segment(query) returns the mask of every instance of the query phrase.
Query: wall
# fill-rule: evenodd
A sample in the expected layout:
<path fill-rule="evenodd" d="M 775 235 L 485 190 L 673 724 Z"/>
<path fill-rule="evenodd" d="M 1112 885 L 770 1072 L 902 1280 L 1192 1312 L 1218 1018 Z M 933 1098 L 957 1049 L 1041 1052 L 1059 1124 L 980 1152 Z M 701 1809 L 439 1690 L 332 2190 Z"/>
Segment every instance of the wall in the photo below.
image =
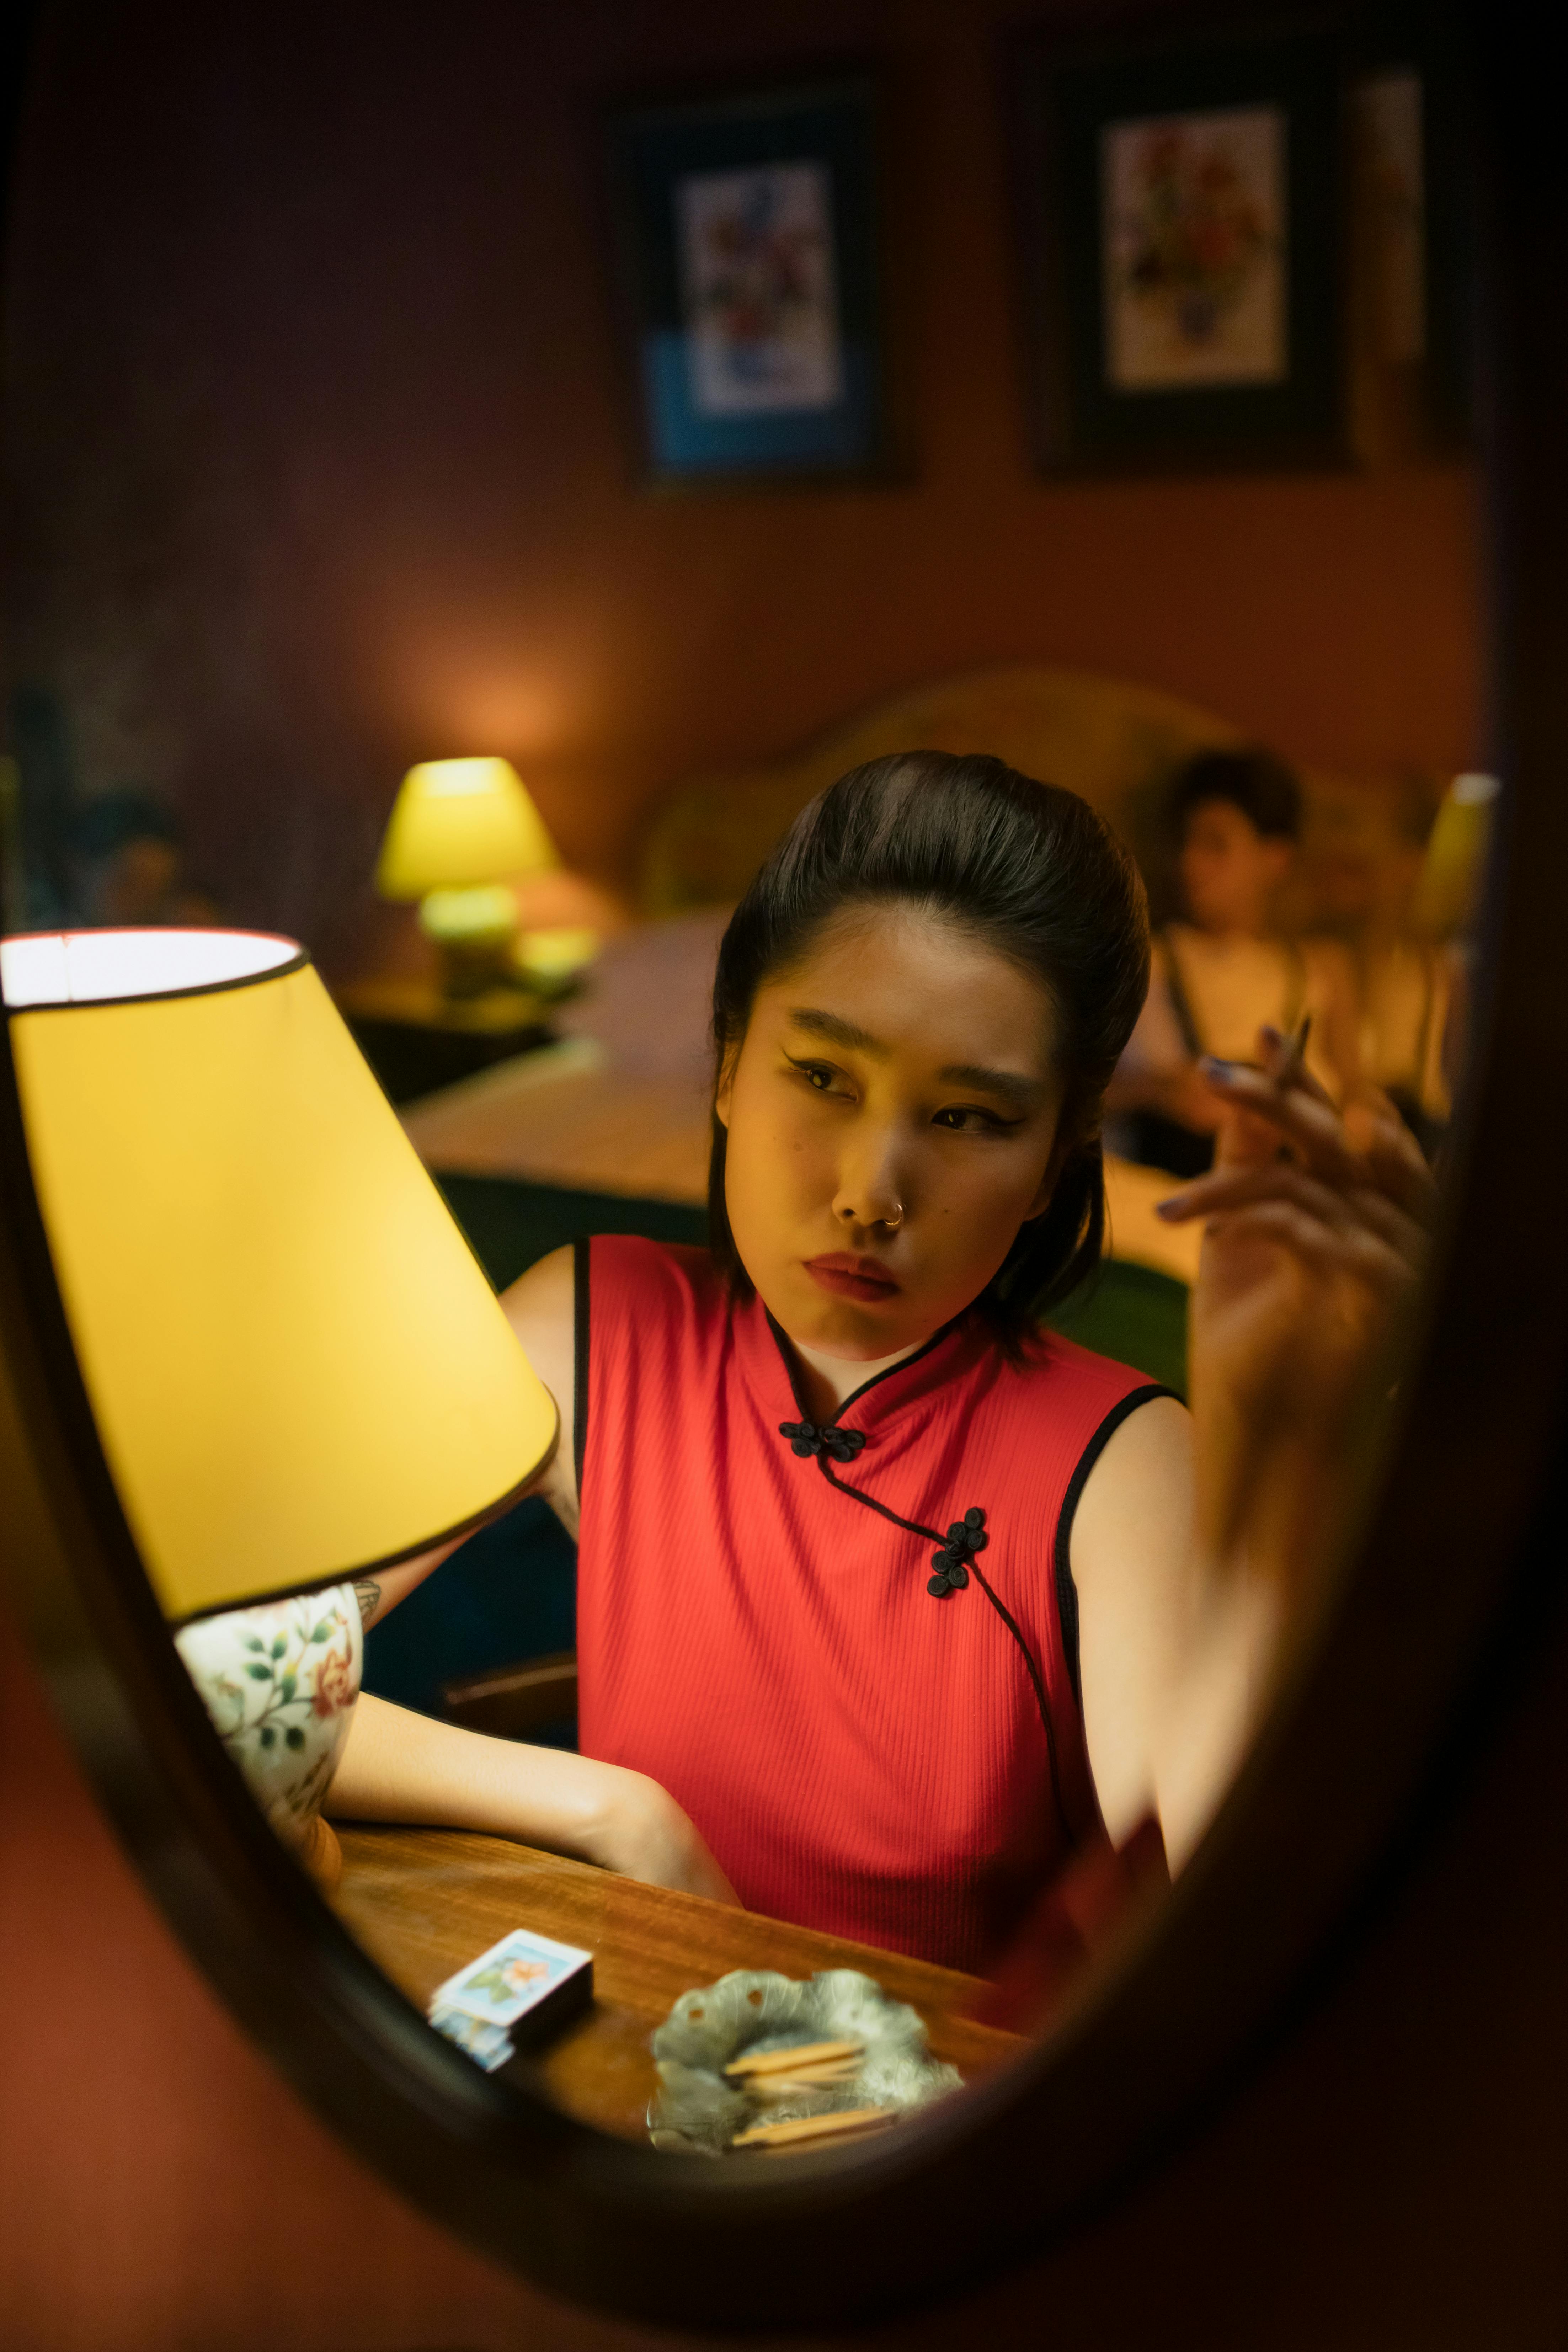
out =
<path fill-rule="evenodd" d="M 199 866 L 232 910 L 340 945 L 397 776 L 413 757 L 500 748 L 519 761 L 570 858 L 602 877 L 625 876 L 640 813 L 688 769 L 770 755 L 888 690 L 965 666 L 1037 657 L 1131 674 L 1216 708 L 1302 760 L 1346 770 L 1460 767 L 1477 756 L 1479 690 L 1472 481 L 1464 467 L 1241 479 L 1049 485 L 1029 470 L 1014 316 L 996 79 L 1001 0 L 574 0 L 348 1 L 213 10 L 186 0 L 71 0 L 56 9 L 23 173 L 14 254 L 9 383 L 12 669 L 64 695 L 90 788 L 138 778 L 183 804 Z M 868 54 L 889 65 L 901 321 L 919 462 L 910 484 L 888 488 L 654 497 L 635 486 L 607 278 L 595 111 L 606 92 Z"/>

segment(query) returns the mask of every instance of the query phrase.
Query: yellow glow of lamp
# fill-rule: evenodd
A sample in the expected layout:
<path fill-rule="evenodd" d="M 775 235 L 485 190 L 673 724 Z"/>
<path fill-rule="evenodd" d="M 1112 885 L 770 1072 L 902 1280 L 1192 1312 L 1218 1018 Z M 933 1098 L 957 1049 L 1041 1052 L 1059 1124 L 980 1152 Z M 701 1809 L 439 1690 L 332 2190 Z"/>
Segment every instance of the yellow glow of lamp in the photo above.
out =
<path fill-rule="evenodd" d="M 557 867 L 559 857 L 538 811 L 510 763 L 496 757 L 424 761 L 408 772 L 400 787 L 377 863 L 376 887 L 390 900 L 420 900 L 420 926 L 441 946 L 447 960 L 447 985 L 457 992 L 487 984 L 498 976 L 497 960 L 519 928 L 516 905 L 503 883 Z"/>
<path fill-rule="evenodd" d="M 294 942 L 257 934 L 167 929 L 23 937 L 0 942 L 0 975 L 37 1197 L 85 1382 L 125 1511 L 165 1617 L 176 1623 L 263 1596 L 301 1592 L 413 1555 L 484 1518 L 531 1476 L 553 1447 L 557 1418 L 481 1271 L 310 964 Z"/>
<path fill-rule="evenodd" d="M 1413 928 L 1425 935 L 1442 937 L 1466 932 L 1474 919 L 1491 838 L 1500 782 L 1494 775 L 1468 772 L 1453 778 L 1436 817 L 1413 895 L 1410 918 Z"/>

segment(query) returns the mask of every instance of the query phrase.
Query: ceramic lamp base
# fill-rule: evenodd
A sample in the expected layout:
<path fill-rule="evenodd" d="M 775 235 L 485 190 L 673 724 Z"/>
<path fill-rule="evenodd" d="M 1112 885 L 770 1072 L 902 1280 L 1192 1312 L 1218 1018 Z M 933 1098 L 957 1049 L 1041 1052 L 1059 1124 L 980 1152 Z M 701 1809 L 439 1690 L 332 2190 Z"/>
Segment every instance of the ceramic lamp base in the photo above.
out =
<path fill-rule="evenodd" d="M 449 998 L 465 998 L 485 993 L 508 977 L 509 956 L 518 930 L 518 910 L 514 894 L 501 884 L 434 889 L 420 901 L 419 926 L 439 950 L 443 992 Z"/>
<path fill-rule="evenodd" d="M 320 1813 L 360 1689 L 363 1652 L 361 1611 L 353 1584 L 345 1584 L 201 1619 L 179 1630 L 175 1643 L 228 1755 L 274 1831 L 321 1884 L 333 1885 L 342 1864 L 337 1839 Z"/>

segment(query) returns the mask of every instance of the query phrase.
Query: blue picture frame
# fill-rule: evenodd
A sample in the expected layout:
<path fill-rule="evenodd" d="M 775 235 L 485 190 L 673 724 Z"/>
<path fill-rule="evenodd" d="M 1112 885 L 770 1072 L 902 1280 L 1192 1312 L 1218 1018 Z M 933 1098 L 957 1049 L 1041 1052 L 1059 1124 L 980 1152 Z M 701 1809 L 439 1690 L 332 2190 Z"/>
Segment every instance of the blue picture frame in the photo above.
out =
<path fill-rule="evenodd" d="M 868 478 L 889 471 L 890 457 L 879 275 L 875 88 L 867 77 L 625 110 L 615 121 L 613 135 L 630 305 L 635 377 L 645 478 L 666 486 Z"/>

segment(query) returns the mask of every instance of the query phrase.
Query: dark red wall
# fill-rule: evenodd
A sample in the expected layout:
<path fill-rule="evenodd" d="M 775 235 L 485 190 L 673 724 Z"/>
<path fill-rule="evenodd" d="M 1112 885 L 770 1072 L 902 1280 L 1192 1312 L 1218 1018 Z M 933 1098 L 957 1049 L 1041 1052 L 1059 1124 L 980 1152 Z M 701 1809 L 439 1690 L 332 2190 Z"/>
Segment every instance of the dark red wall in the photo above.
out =
<path fill-rule="evenodd" d="M 234 913 L 294 926 L 328 947 L 347 898 L 362 887 L 391 790 L 412 758 L 495 748 L 517 759 L 571 858 L 601 877 L 625 873 L 638 815 L 684 771 L 770 755 L 869 699 L 938 673 L 1001 660 L 1053 659 L 1139 677 L 1213 706 L 1303 760 L 1345 769 L 1463 766 L 1479 751 L 1473 482 L 1463 467 L 1294 478 L 1048 485 L 1027 460 L 997 89 L 1001 0 L 280 0 L 267 8 L 76 0 L 57 9 L 19 204 L 11 351 L 12 667 L 65 695 L 92 786 L 140 776 L 184 803 L 200 865 Z M 649 497 L 633 482 L 601 215 L 597 110 L 605 92 L 848 57 L 881 59 L 889 76 L 892 242 L 917 466 L 895 488 Z"/>

